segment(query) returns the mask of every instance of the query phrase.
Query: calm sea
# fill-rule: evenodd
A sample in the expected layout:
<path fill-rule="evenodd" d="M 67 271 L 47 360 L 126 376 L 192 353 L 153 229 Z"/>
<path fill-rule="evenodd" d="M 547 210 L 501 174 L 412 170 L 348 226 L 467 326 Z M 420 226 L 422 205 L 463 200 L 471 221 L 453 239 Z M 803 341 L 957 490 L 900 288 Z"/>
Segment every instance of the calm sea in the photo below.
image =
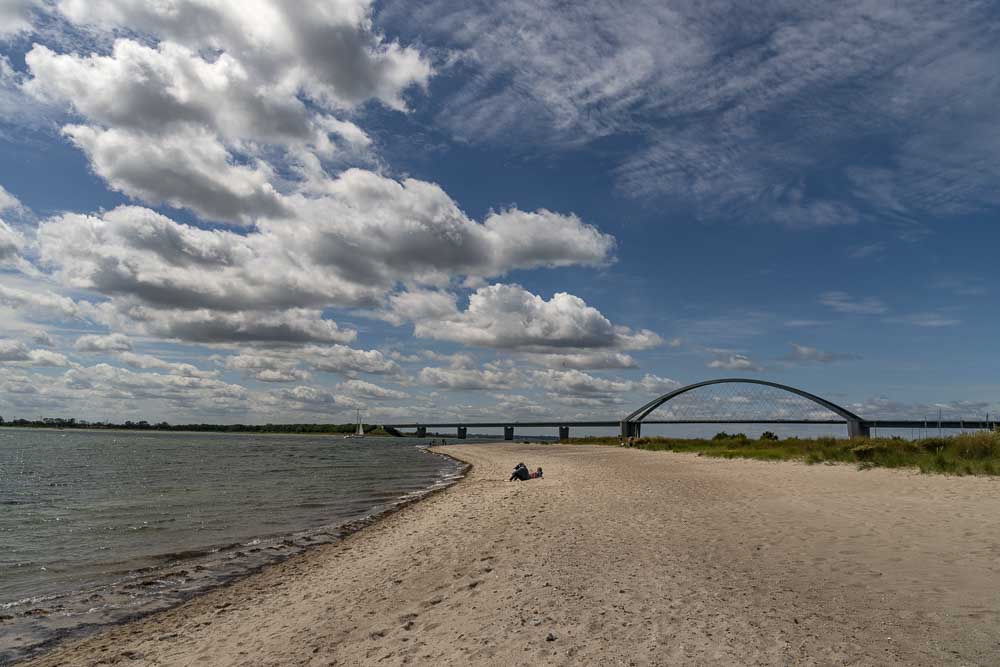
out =
<path fill-rule="evenodd" d="M 418 448 L 427 440 L 382 438 L 344 439 L 339 436 L 306 436 L 112 432 L 0 429 L 0 665 L 23 658 L 56 638 L 94 624 L 105 624 L 170 606 L 204 590 L 315 545 L 338 540 L 360 521 L 454 481 L 462 472 L 458 463 Z"/>

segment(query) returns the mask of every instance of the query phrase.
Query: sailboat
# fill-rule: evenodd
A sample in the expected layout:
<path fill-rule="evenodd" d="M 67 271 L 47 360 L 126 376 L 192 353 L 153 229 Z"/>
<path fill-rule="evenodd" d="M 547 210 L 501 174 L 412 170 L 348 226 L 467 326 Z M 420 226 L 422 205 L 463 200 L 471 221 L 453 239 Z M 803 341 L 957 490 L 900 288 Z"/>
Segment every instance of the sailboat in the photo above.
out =
<path fill-rule="evenodd" d="M 360 410 L 357 410 L 357 427 L 355 432 L 351 434 L 344 436 L 344 439 L 363 438 L 365 434 L 364 433 L 363 427 L 361 419 Z"/>

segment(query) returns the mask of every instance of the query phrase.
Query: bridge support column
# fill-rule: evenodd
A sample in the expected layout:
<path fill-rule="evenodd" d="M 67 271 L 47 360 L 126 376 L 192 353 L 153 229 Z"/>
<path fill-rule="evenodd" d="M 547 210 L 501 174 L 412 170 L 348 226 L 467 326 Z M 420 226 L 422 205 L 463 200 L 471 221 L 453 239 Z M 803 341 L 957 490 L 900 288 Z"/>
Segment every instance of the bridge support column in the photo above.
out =
<path fill-rule="evenodd" d="M 514 437 L 514 426 L 504 426 L 504 441 L 512 441 Z"/>
<path fill-rule="evenodd" d="M 560 441 L 567 440 L 569 439 L 569 426 L 558 426 L 559 437 Z"/>
<path fill-rule="evenodd" d="M 630 437 L 639 438 L 641 435 L 641 422 L 627 421 L 621 421 L 621 439 L 626 440 Z"/>
<path fill-rule="evenodd" d="M 426 437 L 427 430 L 425 426 L 421 426 L 416 428 L 416 437 L 422 438 Z"/>
<path fill-rule="evenodd" d="M 457 439 L 465 439 L 467 435 L 467 427 L 459 426 L 457 429 Z"/>
<path fill-rule="evenodd" d="M 866 438 L 870 437 L 870 427 L 864 422 L 857 420 L 848 420 L 848 434 L 850 438 Z"/>

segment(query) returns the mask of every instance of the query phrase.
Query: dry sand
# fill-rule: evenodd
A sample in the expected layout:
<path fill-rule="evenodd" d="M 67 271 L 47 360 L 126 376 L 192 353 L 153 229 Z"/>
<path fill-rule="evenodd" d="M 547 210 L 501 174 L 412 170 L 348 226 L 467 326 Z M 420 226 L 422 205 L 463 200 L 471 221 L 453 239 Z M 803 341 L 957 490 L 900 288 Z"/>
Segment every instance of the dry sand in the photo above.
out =
<path fill-rule="evenodd" d="M 595 447 L 503 444 L 450 446 L 442 450 L 475 465 L 468 478 L 453 488 L 406 509 L 338 544 L 324 547 L 171 610 L 65 646 L 32 663 L 39 665 L 123 665 L 586 664 L 1000 664 L 1000 482 L 992 479 L 954 478 L 848 467 L 716 460 L 689 455 Z M 514 462 L 545 468 L 545 480 L 506 482 Z"/>

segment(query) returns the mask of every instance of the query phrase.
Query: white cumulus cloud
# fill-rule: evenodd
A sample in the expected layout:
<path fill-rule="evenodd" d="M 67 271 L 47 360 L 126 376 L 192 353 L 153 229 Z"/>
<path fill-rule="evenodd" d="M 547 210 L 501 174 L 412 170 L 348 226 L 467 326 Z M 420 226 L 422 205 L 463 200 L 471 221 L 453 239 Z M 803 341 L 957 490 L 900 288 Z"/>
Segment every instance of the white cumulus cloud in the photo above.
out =
<path fill-rule="evenodd" d="M 531 372 L 532 382 L 554 394 L 577 396 L 615 396 L 631 391 L 634 387 L 633 383 L 626 380 L 599 377 L 576 370 L 549 370 Z"/>
<path fill-rule="evenodd" d="M 600 351 L 541 354 L 525 354 L 524 357 L 527 361 L 539 365 L 559 369 L 594 370 L 625 368 L 638 368 L 638 363 L 631 355 L 621 352 L 600 350 Z"/>
<path fill-rule="evenodd" d="M 118 352 L 127 352 L 133 349 L 132 343 L 128 337 L 120 333 L 113 333 L 106 335 L 85 335 L 78 338 L 74 345 L 75 349 L 80 352 L 95 353 Z"/>
<path fill-rule="evenodd" d="M 488 365 L 482 368 L 452 367 L 448 368 L 432 367 L 425 367 L 419 374 L 419 383 L 444 389 L 455 390 L 486 390 L 509 389 L 522 382 L 522 376 L 514 370 L 493 365 Z"/>
<path fill-rule="evenodd" d="M 377 350 L 363 350 L 351 348 L 344 345 L 334 345 L 328 346 L 310 345 L 301 349 L 295 355 L 304 363 L 315 370 L 333 373 L 348 374 L 361 373 L 384 374 L 398 374 L 400 369 L 397 363 Z"/>
<path fill-rule="evenodd" d="M 270 168 L 262 163 L 251 166 L 236 164 L 227 150 L 212 134 L 199 130 L 187 130 L 159 138 L 115 128 L 105 130 L 83 125 L 71 125 L 64 128 L 64 133 L 89 156 L 94 171 L 114 189 L 151 204 L 165 203 L 178 208 L 187 207 L 207 219 L 247 224 L 258 216 L 278 216 L 285 212 L 281 198 L 271 183 Z"/>
<path fill-rule="evenodd" d="M 159 136 L 186 130 L 193 126 L 207 128 L 229 142 L 249 139 L 274 144 L 311 144 L 321 147 L 327 142 L 321 116 L 315 116 L 295 93 L 256 79 L 240 62 L 224 52 L 210 62 L 188 47 L 164 41 L 154 47 L 127 39 L 118 39 L 109 55 L 58 54 L 42 44 L 35 44 L 24 58 L 32 76 L 24 86 L 27 91 L 41 99 L 68 103 L 83 116 L 102 126 Z M 353 125 L 341 120 L 346 131 Z"/>
<path fill-rule="evenodd" d="M 20 254 L 25 244 L 25 239 L 23 235 L 0 219 L 0 266 L 8 263 L 13 264 L 16 260 L 20 259 Z"/>
<path fill-rule="evenodd" d="M 221 3 L 210 0 L 180 0 L 166 4 L 141 0 L 63 0 L 57 4 L 61 13 L 74 23 L 108 28 L 124 28 L 188 47 L 192 51 L 217 50 L 238 61 L 253 79 L 283 90 L 299 91 L 315 103 L 333 107 L 351 107 L 373 98 L 393 108 L 404 109 L 403 92 L 412 85 L 425 85 L 432 73 L 431 66 L 418 50 L 385 40 L 371 24 L 371 0 L 322 0 L 306 3 L 291 3 L 278 0 L 248 0 L 238 3 Z"/>
<path fill-rule="evenodd" d="M 118 353 L 117 358 L 129 367 L 142 370 L 164 370 L 171 374 L 191 377 L 210 378 L 215 377 L 219 374 L 215 371 L 200 369 L 192 364 L 180 362 L 170 362 L 148 354 L 141 354 L 128 351 Z"/>
<path fill-rule="evenodd" d="M 309 372 L 299 367 L 299 363 L 297 359 L 252 351 L 248 351 L 226 358 L 225 367 L 230 370 L 240 370 L 257 380 L 265 382 L 292 382 L 308 380 L 312 376 Z"/>
<path fill-rule="evenodd" d="M 402 400 L 411 397 L 405 392 L 391 389 L 366 381 L 353 379 L 340 383 L 336 388 L 338 392 L 352 398 L 365 398 L 377 400 Z"/>
<path fill-rule="evenodd" d="M 646 349 L 661 344 L 662 340 L 656 333 L 645 329 L 636 331 L 620 325 L 614 325 L 596 309 L 577 297 L 567 293 L 557 293 L 547 300 L 516 285 L 496 284 L 478 289 L 470 296 L 468 308 L 434 322 L 418 321 L 415 325 L 415 336 L 425 338 L 452 341 L 474 346 L 530 352 L 576 351 L 580 348 Z"/>
<path fill-rule="evenodd" d="M 0 39 L 31 30 L 32 25 L 32 10 L 41 4 L 35 0 L 3 0 L 0 4 Z"/>
<path fill-rule="evenodd" d="M 65 373 L 64 384 L 67 389 L 87 391 L 89 396 L 111 398 L 121 400 L 149 399 L 166 401 L 180 407 L 195 408 L 203 411 L 221 408 L 233 408 L 244 404 L 249 394 L 244 387 L 224 382 L 217 379 L 174 374 L 166 374 L 145 372 L 141 373 L 103 363 L 93 366 L 70 369 Z"/>
<path fill-rule="evenodd" d="M 29 350 L 23 342 L 9 339 L 0 339 L 0 361 L 24 361 L 29 359 Z"/>

